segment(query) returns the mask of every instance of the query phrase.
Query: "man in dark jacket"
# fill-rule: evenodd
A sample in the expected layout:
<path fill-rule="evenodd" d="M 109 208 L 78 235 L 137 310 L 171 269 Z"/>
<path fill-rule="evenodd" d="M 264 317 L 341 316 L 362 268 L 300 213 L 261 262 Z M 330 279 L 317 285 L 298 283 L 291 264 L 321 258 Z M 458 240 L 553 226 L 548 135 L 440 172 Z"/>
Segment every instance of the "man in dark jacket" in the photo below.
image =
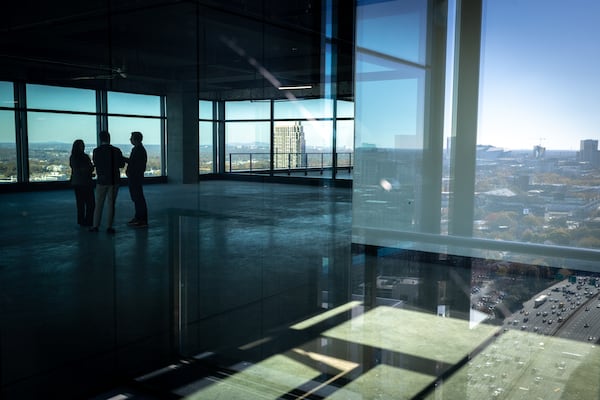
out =
<path fill-rule="evenodd" d="M 135 209 L 135 214 L 133 218 L 128 224 L 137 227 L 148 227 L 148 218 L 147 205 L 143 190 L 143 186 L 144 174 L 146 169 L 147 159 L 147 152 L 142 144 L 143 136 L 141 132 L 135 131 L 131 133 L 130 142 L 134 146 L 130 153 L 130 157 L 126 160 L 128 164 L 126 171 L 131 199 L 133 201 Z"/>
<path fill-rule="evenodd" d="M 115 233 L 113 226 L 116 199 L 120 181 L 120 168 L 125 167 L 125 160 L 120 149 L 110 144 L 110 135 L 108 131 L 101 131 L 99 137 L 101 145 L 93 150 L 93 162 L 95 166 L 97 178 L 96 197 L 96 206 L 94 214 L 94 221 L 93 226 L 89 231 L 97 232 L 101 221 L 104 204 L 106 197 L 108 197 L 107 232 L 112 234 Z"/>

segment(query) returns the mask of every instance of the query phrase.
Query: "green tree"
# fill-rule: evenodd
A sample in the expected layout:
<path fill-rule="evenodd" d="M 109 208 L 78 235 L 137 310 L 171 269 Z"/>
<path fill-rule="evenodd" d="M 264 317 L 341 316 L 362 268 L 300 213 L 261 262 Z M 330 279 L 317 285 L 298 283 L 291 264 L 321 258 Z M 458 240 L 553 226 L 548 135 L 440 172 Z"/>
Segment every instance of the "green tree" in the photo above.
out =
<path fill-rule="evenodd" d="M 577 247 L 596 249 L 600 249 L 600 237 L 596 236 L 588 236 L 581 239 L 577 242 Z"/>
<path fill-rule="evenodd" d="M 553 244 L 558 245 L 569 245 L 570 243 L 570 236 L 569 232 L 565 229 L 564 228 L 560 228 L 558 229 L 554 229 L 550 231 L 547 235 L 547 240 L 551 241 Z"/>

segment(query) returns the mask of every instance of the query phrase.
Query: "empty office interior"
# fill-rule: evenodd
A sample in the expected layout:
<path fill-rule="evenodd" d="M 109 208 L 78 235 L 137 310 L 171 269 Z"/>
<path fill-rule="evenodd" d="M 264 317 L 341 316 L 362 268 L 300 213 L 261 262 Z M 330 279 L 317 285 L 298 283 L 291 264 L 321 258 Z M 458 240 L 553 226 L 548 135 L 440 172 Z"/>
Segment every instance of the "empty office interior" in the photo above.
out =
<path fill-rule="evenodd" d="M 12 2 L 0 24 L 0 397 L 8 399 L 64 398 L 69 399 L 376 399 L 600 399 L 600 187 L 598 46 L 600 5 L 588 0 L 289 0 L 96 0 L 59 2 Z M 106 213 L 97 233 L 79 225 L 69 162 L 74 140 L 82 140 L 90 157 L 104 129 L 126 158 L 132 153 L 131 132 L 142 131 L 147 160 L 143 186 L 149 213 L 148 226 L 129 225 L 134 208 L 124 167 L 116 200 L 113 232 L 107 231 Z"/>

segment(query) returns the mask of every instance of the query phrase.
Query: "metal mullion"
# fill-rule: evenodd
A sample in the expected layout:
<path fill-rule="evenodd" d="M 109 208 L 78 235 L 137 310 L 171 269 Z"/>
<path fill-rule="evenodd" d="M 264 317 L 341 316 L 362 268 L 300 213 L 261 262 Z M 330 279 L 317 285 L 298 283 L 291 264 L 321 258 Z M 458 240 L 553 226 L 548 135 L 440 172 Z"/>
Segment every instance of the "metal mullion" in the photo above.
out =
<path fill-rule="evenodd" d="M 217 101 L 215 109 L 216 110 L 218 149 L 218 173 L 225 173 L 225 155 L 226 151 L 225 146 L 225 121 L 224 117 L 225 113 L 225 105 L 224 101 Z"/>
<path fill-rule="evenodd" d="M 166 147 L 167 143 L 166 136 L 167 129 L 166 124 L 167 124 L 166 111 L 166 96 L 162 95 L 160 97 L 160 148 L 161 170 L 161 176 L 166 176 L 167 174 L 166 165 L 167 167 L 167 151 Z"/>
<path fill-rule="evenodd" d="M 99 144 L 99 132 L 104 130 L 108 130 L 107 104 L 107 92 L 104 90 L 98 90 L 96 93 L 96 101 L 97 123 L 97 144 Z"/>
<path fill-rule="evenodd" d="M 15 116 L 15 134 L 17 157 L 17 182 L 29 182 L 29 163 L 28 140 L 27 121 L 26 98 L 25 84 L 21 83 L 14 83 L 13 85 L 14 99 L 16 106 L 14 110 Z"/>
<path fill-rule="evenodd" d="M 269 172 L 270 176 L 274 175 L 275 164 L 274 160 L 275 156 L 274 149 L 274 122 L 275 124 L 274 115 L 274 102 L 271 98 L 270 103 L 270 118 L 269 122 L 270 128 L 270 165 Z"/>

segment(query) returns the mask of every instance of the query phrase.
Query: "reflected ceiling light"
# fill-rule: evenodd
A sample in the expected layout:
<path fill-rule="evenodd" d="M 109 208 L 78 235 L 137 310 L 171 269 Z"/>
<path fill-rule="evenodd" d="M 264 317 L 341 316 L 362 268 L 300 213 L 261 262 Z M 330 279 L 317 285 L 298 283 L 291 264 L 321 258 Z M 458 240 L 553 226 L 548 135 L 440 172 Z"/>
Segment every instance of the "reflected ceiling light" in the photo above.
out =
<path fill-rule="evenodd" d="M 299 85 L 297 86 L 281 86 L 277 88 L 280 90 L 292 90 L 307 89 L 311 89 L 312 87 L 312 85 Z"/>

